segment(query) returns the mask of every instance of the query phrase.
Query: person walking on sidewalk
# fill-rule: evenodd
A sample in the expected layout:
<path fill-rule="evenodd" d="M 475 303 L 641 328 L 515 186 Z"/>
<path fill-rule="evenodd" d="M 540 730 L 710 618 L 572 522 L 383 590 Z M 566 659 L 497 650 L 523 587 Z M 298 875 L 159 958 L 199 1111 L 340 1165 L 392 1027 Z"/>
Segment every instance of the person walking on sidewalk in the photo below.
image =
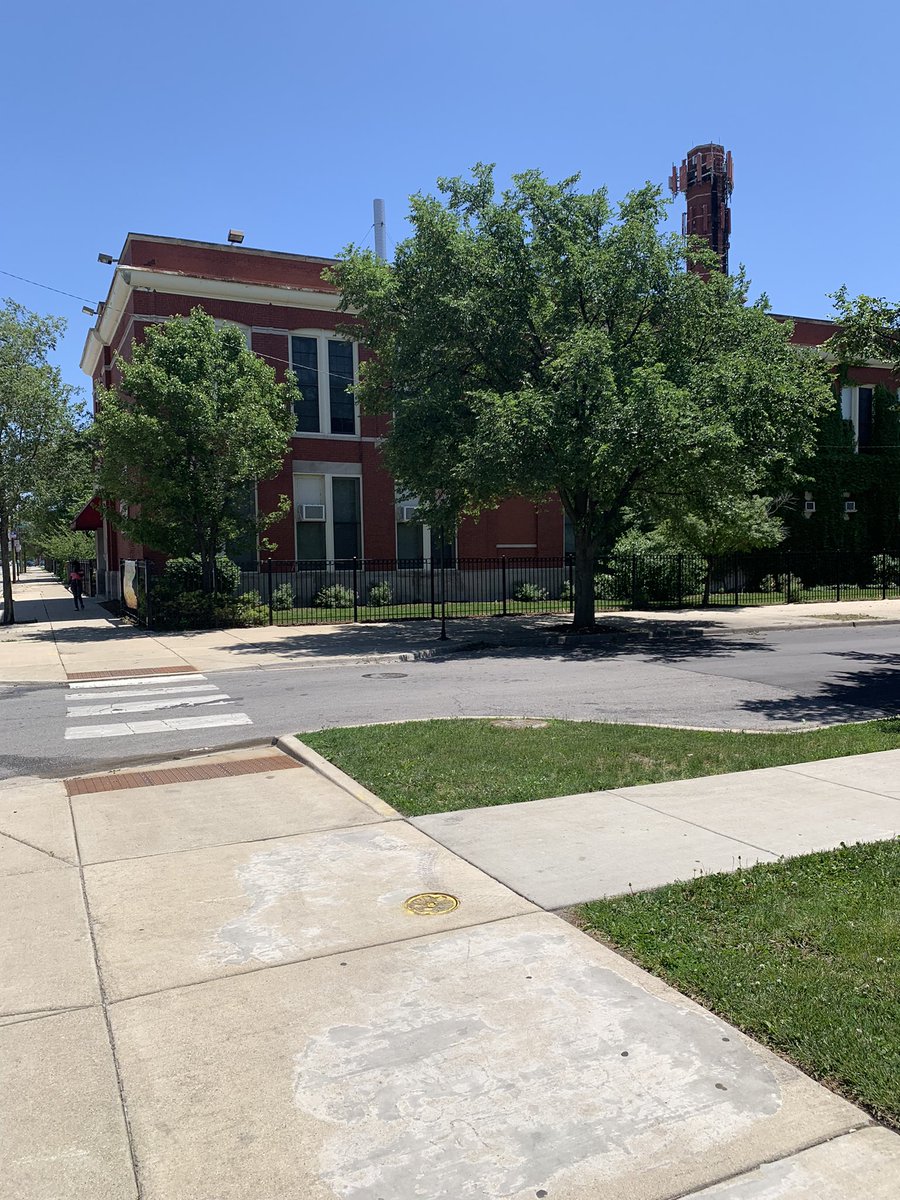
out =
<path fill-rule="evenodd" d="M 83 575 L 80 564 L 76 561 L 72 561 L 69 576 L 69 584 L 73 597 L 76 611 L 80 609 L 84 611 L 83 594 Z"/>

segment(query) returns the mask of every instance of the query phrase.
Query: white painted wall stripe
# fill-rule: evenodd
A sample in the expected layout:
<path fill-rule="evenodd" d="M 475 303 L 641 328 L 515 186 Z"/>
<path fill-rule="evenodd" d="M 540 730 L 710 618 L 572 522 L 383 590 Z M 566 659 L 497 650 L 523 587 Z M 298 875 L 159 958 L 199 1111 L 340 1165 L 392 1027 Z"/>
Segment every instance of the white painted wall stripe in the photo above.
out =
<path fill-rule="evenodd" d="M 251 725 L 253 720 L 245 713 L 235 713 L 194 717 L 172 718 L 164 720 L 153 720 L 90 726 L 72 726 L 65 730 L 65 740 L 114 737 L 138 734 L 161 733 L 179 730 L 190 730 L 232 726 Z"/>
<path fill-rule="evenodd" d="M 168 683 L 206 681 L 206 676 L 196 673 L 181 673 L 183 674 L 155 675 L 136 677 L 123 677 L 108 679 L 72 682 L 68 684 L 69 689 L 74 690 L 106 688 L 141 685 L 142 684 L 158 684 L 164 681 Z"/>

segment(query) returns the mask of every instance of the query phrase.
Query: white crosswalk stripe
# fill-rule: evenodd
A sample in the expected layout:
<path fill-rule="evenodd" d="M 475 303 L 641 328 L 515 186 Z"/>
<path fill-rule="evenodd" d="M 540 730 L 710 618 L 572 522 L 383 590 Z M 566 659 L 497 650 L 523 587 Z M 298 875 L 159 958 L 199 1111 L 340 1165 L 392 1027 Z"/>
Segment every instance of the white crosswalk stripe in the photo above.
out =
<path fill-rule="evenodd" d="M 210 712 L 194 716 L 167 715 L 174 710 L 190 710 L 202 706 L 226 706 L 235 704 L 232 698 L 213 684 L 207 683 L 205 675 L 190 674 L 129 677 L 75 682 L 68 684 L 66 719 L 80 721 L 87 718 L 166 711 L 166 715 L 155 719 L 66 725 L 64 740 L 103 738 L 249 725 L 253 723 L 247 712 Z"/>

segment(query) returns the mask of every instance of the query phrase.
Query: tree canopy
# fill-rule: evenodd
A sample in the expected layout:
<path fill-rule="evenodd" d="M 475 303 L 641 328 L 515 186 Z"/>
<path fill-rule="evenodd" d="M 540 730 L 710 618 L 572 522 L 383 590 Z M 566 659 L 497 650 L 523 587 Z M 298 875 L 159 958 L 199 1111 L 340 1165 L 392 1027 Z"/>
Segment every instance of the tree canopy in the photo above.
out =
<path fill-rule="evenodd" d="M 254 530 L 262 531 L 285 510 L 287 496 L 275 513 L 254 514 L 246 499 L 258 480 L 273 477 L 282 464 L 294 425 L 295 380 L 277 384 L 273 369 L 247 349 L 243 334 L 233 325 L 217 329 L 213 319 L 198 306 L 188 316 L 149 328 L 145 343 L 133 343 L 131 361 L 119 360 L 122 377 L 117 389 L 99 392 L 95 428 L 100 459 L 99 485 L 102 496 L 115 502 L 109 518 L 132 539 L 172 555 L 200 558 L 204 592 L 214 591 L 215 557 L 227 541 L 236 540 Z"/>
<path fill-rule="evenodd" d="M 400 487 L 420 498 L 424 518 L 447 524 L 518 494 L 540 500 L 556 492 L 571 520 L 575 536 L 575 624 L 593 624 L 593 576 L 597 557 L 615 542 L 627 506 L 638 504 L 661 519 L 684 510 L 703 510 L 703 497 L 715 496 L 717 508 L 747 504 L 748 499 L 785 489 L 796 460 L 813 449 L 817 418 L 832 398 L 822 360 L 790 344 L 791 324 L 771 319 L 763 302 L 749 305 L 747 280 L 718 274 L 709 248 L 660 231 L 666 208 L 658 189 L 647 184 L 613 208 L 604 189 L 579 193 L 577 176 L 554 185 L 535 170 L 521 174 L 497 197 L 491 167 L 479 164 L 470 177 L 439 180 L 440 196 L 411 197 L 412 235 L 398 246 L 392 265 L 352 245 L 331 273 L 345 308 L 360 314 L 374 359 L 362 365 L 357 395 L 364 409 L 393 415 L 384 452 Z M 692 262 L 710 267 L 709 281 L 684 268 L 688 251 Z"/>
<path fill-rule="evenodd" d="M 900 373 L 900 303 L 864 294 L 854 297 L 843 286 L 832 296 L 839 328 L 827 345 L 842 362 L 852 366 L 873 358 L 888 365 Z"/>
<path fill-rule="evenodd" d="M 66 325 L 62 319 L 35 314 L 9 299 L 0 310 L 0 567 L 3 595 L 3 624 L 12 624 L 15 619 L 9 547 L 9 539 L 19 518 L 56 504 L 69 486 L 74 450 L 85 415 L 73 388 L 63 383 L 58 369 L 48 359 Z"/>

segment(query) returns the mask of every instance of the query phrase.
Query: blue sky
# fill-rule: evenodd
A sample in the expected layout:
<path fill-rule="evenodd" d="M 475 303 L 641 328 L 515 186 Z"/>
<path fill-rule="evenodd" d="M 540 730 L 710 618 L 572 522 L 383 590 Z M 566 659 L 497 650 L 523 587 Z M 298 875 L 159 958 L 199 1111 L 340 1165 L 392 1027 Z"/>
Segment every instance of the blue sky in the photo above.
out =
<path fill-rule="evenodd" d="M 111 269 L 95 262 L 98 251 L 117 254 L 128 230 L 222 242 L 230 226 L 245 229 L 249 246 L 323 255 L 371 238 L 372 197 L 385 198 L 389 240 L 403 237 L 407 196 L 480 160 L 497 162 L 498 178 L 535 166 L 556 179 L 579 171 L 587 187 L 606 185 L 615 199 L 646 180 L 664 183 L 672 166 L 696 143 L 721 140 L 735 155 L 731 264 L 746 263 L 755 293 L 766 290 L 776 311 L 827 317 L 836 286 L 900 299 L 900 261 L 896 216 L 900 179 L 896 115 L 899 9 L 887 0 L 741 0 L 613 4 L 600 0 L 401 0 L 230 4 L 193 0 L 79 5 L 52 0 L 7 8 L 0 52 L 0 97 L 5 115 L 4 185 L 0 192 L 0 268 L 97 301 L 106 294 Z M 57 355 L 67 380 L 84 385 L 77 363 L 90 318 L 81 315 L 81 302 L 0 275 L 0 295 L 69 319 L 69 331 Z"/>

